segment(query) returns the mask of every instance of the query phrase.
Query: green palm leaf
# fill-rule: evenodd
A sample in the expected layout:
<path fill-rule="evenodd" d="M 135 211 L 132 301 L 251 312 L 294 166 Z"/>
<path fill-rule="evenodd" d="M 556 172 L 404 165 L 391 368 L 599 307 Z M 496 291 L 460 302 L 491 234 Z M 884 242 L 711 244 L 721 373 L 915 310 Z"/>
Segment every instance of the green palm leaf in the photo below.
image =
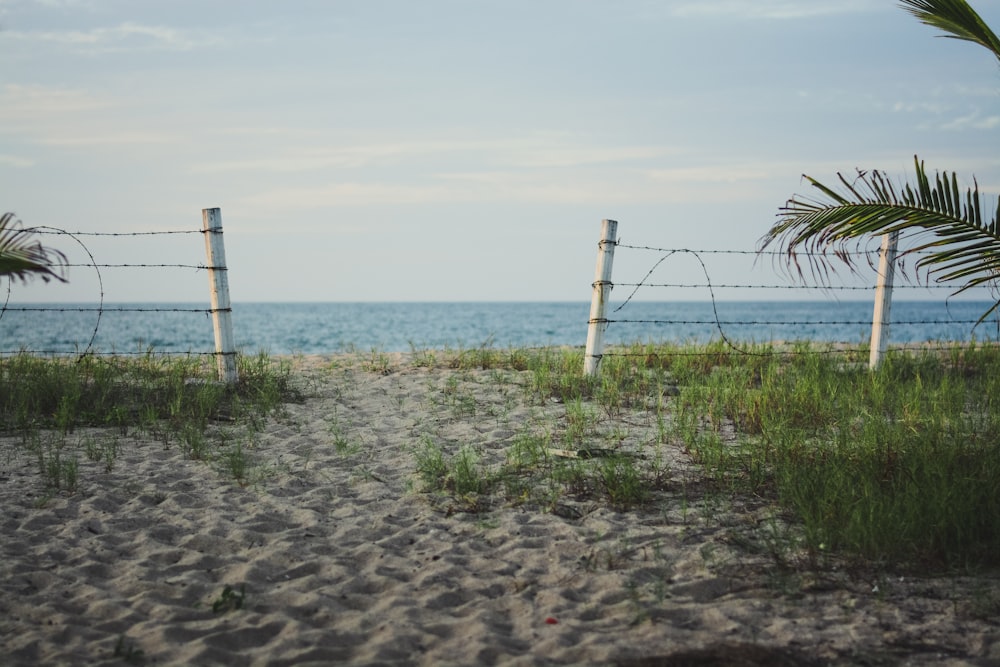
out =
<path fill-rule="evenodd" d="M 900 0 L 903 8 L 925 24 L 939 29 L 944 32 L 946 37 L 968 41 L 979 44 L 990 50 L 1000 60 L 1000 40 L 965 0 Z"/>
<path fill-rule="evenodd" d="M 64 254 L 56 250 L 44 247 L 37 241 L 31 238 L 30 231 L 19 228 L 13 213 L 8 212 L 0 216 L 0 276 L 8 276 L 26 282 L 29 277 L 38 276 L 47 282 L 54 278 L 65 283 L 66 281 L 62 274 L 67 262 Z"/>
<path fill-rule="evenodd" d="M 916 177 L 914 184 L 894 185 L 884 173 L 859 171 L 854 181 L 838 173 L 841 186 L 839 192 L 805 175 L 807 180 L 823 194 L 817 199 L 794 197 L 779 210 L 779 219 L 762 238 L 758 248 L 761 252 L 774 244 L 783 247 L 786 264 L 802 277 L 805 273 L 799 256 L 805 256 L 813 277 L 825 282 L 833 270 L 834 259 L 856 271 L 857 250 L 874 236 L 895 232 L 914 232 L 906 249 L 899 256 L 917 255 L 917 271 L 924 270 L 938 282 L 961 281 L 955 295 L 982 284 L 996 286 L 1000 271 L 1000 235 L 996 214 L 990 219 L 984 219 L 985 201 L 976 186 L 962 193 L 954 174 L 943 172 L 932 181 L 928 178 L 923 163 L 915 157 Z M 1000 308 L 999 300 L 982 317 Z"/>

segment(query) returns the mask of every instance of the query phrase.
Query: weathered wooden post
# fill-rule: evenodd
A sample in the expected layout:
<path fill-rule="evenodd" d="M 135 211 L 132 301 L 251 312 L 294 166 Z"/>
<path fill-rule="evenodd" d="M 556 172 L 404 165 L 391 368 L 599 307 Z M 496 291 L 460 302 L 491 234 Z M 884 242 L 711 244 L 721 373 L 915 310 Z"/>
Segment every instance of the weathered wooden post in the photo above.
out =
<path fill-rule="evenodd" d="M 230 384 L 235 383 L 238 379 L 235 344 L 233 336 L 227 267 L 224 248 L 221 212 L 219 208 L 203 209 L 203 232 L 205 236 L 211 299 L 211 309 L 213 321 L 216 354 L 219 379 Z"/>
<path fill-rule="evenodd" d="M 890 316 L 893 284 L 899 234 L 898 231 L 883 235 L 880 254 L 870 349 L 869 369 L 873 370 L 878 368 L 887 350 L 890 330 Z"/>
<path fill-rule="evenodd" d="M 617 221 L 604 219 L 602 223 L 602 233 L 596 267 L 585 355 L 584 374 L 588 376 L 596 376 L 603 353 L 603 339 L 608 322 L 605 315 L 607 301 L 613 286 L 611 280 L 614 252 L 617 242 Z"/>

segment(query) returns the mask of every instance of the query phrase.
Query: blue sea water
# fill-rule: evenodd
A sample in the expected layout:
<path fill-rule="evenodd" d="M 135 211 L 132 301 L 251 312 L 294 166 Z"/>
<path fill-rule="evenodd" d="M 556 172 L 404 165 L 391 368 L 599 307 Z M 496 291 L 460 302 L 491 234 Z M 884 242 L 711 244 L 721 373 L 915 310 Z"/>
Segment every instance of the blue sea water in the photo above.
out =
<path fill-rule="evenodd" d="M 248 354 L 262 350 L 272 354 L 317 354 L 377 349 L 388 352 L 421 349 L 567 345 L 582 346 L 586 343 L 590 304 L 585 302 L 378 303 L 234 303 L 232 318 L 237 347 Z M 797 341 L 867 343 L 870 337 L 873 304 L 866 301 L 785 301 L 763 302 L 734 301 L 730 302 L 629 302 L 623 309 L 610 303 L 605 341 L 610 344 L 640 342 L 707 342 L 724 336 L 734 342 Z M 142 352 L 205 353 L 214 350 L 214 334 L 207 304 L 10 304 L 0 312 L 0 353 L 9 354 L 23 350 L 42 353 L 133 353 Z M 995 341 L 1000 339 L 1000 322 L 995 315 L 977 327 L 973 324 L 992 304 L 980 301 L 898 301 L 892 305 L 891 343 L 935 341 Z"/>

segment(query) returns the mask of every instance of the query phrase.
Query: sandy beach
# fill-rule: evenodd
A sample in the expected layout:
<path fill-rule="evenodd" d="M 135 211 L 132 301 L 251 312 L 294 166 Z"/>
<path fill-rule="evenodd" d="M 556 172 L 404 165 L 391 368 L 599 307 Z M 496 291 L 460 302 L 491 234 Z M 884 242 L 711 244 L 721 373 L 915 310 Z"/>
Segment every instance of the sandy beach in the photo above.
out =
<path fill-rule="evenodd" d="M 384 368 L 373 368 L 359 355 L 293 357 L 293 377 L 305 400 L 287 405 L 243 444 L 254 465 L 248 484 L 237 484 L 217 463 L 189 460 L 178 446 L 138 432 L 120 436 L 120 454 L 112 469 L 82 458 L 76 493 L 46 491 L 35 462 L 11 439 L 0 440 L 0 665 L 156 664 L 160 665 L 1000 665 L 1000 578 L 985 574 L 915 575 L 886 564 L 810 563 L 768 541 L 768 525 L 780 536 L 780 517 L 763 501 L 709 492 L 680 442 L 653 447 L 657 425 L 642 408 L 601 415 L 595 429 L 617 433 L 623 449 L 660 460 L 665 480 L 642 508 L 617 509 L 606 501 L 568 492 L 546 505 L 493 498 L 478 503 L 424 490 L 417 472 L 418 447 L 432 440 L 450 454 L 471 446 L 486 465 L 503 460 L 516 438 L 526 433 L 549 433 L 556 444 L 566 427 L 567 405 L 528 398 L 528 373 L 418 366 L 409 355 L 388 355 Z M 112 437 L 84 429 L 70 438 Z"/>

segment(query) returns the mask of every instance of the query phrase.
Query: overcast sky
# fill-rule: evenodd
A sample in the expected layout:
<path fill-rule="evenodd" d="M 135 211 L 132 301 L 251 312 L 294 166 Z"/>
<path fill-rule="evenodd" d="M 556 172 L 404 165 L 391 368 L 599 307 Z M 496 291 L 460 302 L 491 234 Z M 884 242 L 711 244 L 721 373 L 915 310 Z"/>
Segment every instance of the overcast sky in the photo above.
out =
<path fill-rule="evenodd" d="M 790 195 L 808 193 L 802 173 L 829 181 L 858 167 L 909 176 L 914 154 L 989 192 L 999 192 L 1000 68 L 988 50 L 940 36 L 889 0 L 259 0 L 0 0 L 0 210 L 13 210 L 26 225 L 105 233 L 200 229 L 202 208 L 221 207 L 233 301 L 589 300 L 602 218 L 616 218 L 623 242 L 652 247 L 752 251 Z M 202 270 L 102 268 L 103 296 L 110 301 L 206 301 L 208 280 Z M 80 237 L 97 263 L 205 263 L 201 234 L 140 237 Z M 97 300 L 101 293 L 91 268 L 72 267 L 69 286 L 14 284 L 11 298 L 18 301 Z M 710 269 L 713 282 L 774 283 L 772 268 L 724 257 Z M 616 280 L 642 277 L 659 256 L 620 251 L 614 262 Z M 653 278 L 702 278 L 699 267 L 678 262 Z M 1000 31 L 1000 1 L 973 0 L 973 6 Z M 90 261 L 75 240 L 46 236 L 76 262 Z M 645 298 L 700 298 L 665 290 Z"/>

